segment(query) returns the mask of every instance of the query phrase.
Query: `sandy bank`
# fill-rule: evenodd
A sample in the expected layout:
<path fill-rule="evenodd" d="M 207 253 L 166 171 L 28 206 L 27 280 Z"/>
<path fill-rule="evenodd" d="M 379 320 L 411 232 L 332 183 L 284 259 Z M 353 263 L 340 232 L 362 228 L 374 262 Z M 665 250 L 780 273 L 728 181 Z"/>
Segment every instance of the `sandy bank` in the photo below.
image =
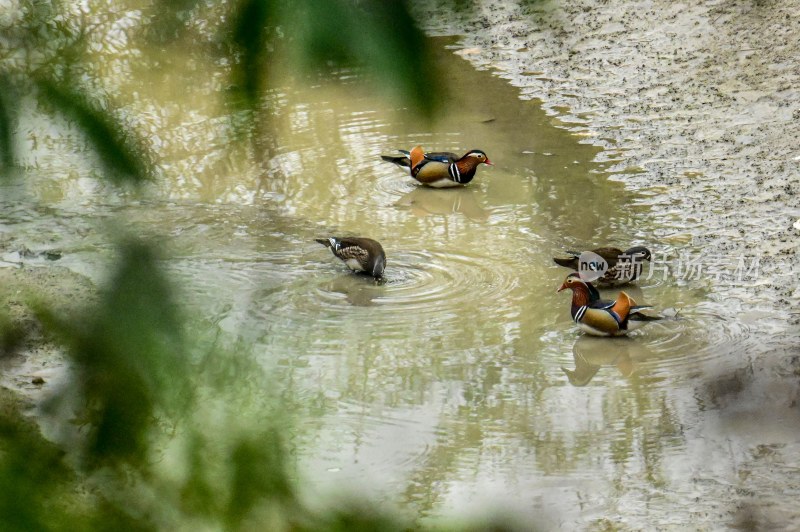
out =
<path fill-rule="evenodd" d="M 65 370 L 66 358 L 63 349 L 52 342 L 42 330 L 41 326 L 30 305 L 40 300 L 58 315 L 68 316 L 94 299 L 96 291 L 88 279 L 64 267 L 48 263 L 33 266 L 25 265 L 17 266 L 4 262 L 0 268 L 0 317 L 3 323 L 4 336 L 0 348 L 0 388 L 7 388 L 21 394 L 17 396 L 5 393 L 0 398 L 0 404 L 10 400 L 17 401 L 23 398 L 29 407 L 42 398 L 42 392 L 47 390 Z"/>

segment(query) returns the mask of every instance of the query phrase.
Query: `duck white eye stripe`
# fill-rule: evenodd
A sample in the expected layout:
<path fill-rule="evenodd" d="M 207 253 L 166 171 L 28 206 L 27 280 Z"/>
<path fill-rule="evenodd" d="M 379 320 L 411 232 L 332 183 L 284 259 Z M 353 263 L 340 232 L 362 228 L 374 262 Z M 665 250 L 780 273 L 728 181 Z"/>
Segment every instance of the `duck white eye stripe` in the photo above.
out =
<path fill-rule="evenodd" d="M 462 182 L 461 181 L 461 176 L 457 164 L 453 163 L 452 163 L 449 168 L 449 173 L 454 180 L 458 183 Z"/>

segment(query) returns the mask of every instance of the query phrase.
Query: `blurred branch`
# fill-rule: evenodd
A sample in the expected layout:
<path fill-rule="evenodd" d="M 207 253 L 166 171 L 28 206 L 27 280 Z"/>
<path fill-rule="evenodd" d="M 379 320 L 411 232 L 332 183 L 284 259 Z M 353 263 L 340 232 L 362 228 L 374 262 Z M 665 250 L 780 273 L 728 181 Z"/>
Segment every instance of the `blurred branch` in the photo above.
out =
<path fill-rule="evenodd" d="M 101 109 L 91 103 L 85 94 L 68 87 L 65 82 L 55 82 L 48 79 L 38 79 L 36 83 L 40 98 L 77 124 L 97 153 L 110 179 L 118 183 L 127 182 L 141 182 L 152 177 L 152 170 L 146 160 L 142 142 L 136 140 L 133 134 L 124 130 L 122 126 L 109 111 Z"/>

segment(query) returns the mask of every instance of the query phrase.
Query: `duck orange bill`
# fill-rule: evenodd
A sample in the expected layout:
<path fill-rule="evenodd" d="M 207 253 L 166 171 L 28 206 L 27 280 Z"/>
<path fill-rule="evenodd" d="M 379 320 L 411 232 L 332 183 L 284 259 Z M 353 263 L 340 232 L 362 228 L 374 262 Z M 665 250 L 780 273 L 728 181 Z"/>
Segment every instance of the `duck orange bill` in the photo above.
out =
<path fill-rule="evenodd" d="M 484 164 L 492 166 L 495 165 L 487 157 L 485 161 L 484 160 Z"/>
<path fill-rule="evenodd" d="M 565 281 L 557 290 L 557 293 L 562 291 L 563 290 L 568 288 L 568 287 Z"/>

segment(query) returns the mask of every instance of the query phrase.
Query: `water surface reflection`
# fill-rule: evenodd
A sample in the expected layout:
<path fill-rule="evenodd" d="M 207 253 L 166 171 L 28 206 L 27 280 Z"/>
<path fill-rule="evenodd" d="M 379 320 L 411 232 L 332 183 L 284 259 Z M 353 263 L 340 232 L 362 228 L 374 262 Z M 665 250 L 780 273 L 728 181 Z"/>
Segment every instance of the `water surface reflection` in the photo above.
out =
<path fill-rule="evenodd" d="M 292 439 L 299 473 L 316 492 L 335 493 L 350 485 L 429 517 L 495 500 L 540 520 L 551 511 L 554 522 L 569 526 L 599 516 L 646 507 L 670 491 L 688 490 L 681 462 L 690 444 L 683 429 L 700 415 L 693 386 L 708 366 L 726 367 L 726 355 L 746 348 L 747 330 L 718 317 L 701 286 L 679 286 L 672 280 L 642 280 L 636 300 L 681 310 L 676 318 L 652 325 L 622 340 L 583 338 L 569 318 L 569 299 L 554 292 L 567 272 L 550 262 L 561 249 L 642 243 L 657 250 L 648 213 L 620 183 L 608 181 L 596 148 L 557 128 L 534 102 L 520 102 L 515 89 L 487 72 L 477 72 L 439 42 L 439 62 L 452 90 L 440 120 L 428 125 L 370 95 L 356 70 L 294 80 L 273 93 L 264 109 L 279 131 L 278 142 L 256 153 L 246 146 L 222 149 L 231 139 L 223 109 L 207 97 L 217 92 L 215 71 L 168 74 L 141 67 L 140 75 L 117 80 L 120 95 L 139 111 L 177 88 L 187 91 L 186 107 L 151 116 L 152 135 L 158 137 L 164 177 L 144 198 L 123 198 L 60 159 L 37 152 L 30 155 L 31 189 L 2 197 L 2 230 L 32 249 L 59 246 L 66 265 L 89 274 L 111 247 L 102 228 L 105 220 L 117 220 L 167 241 L 169 270 L 184 284 L 186 303 L 229 337 L 244 341 L 280 382 L 287 405 L 300 419 Z M 483 149 L 497 166 L 482 170 L 468 187 L 455 190 L 425 190 L 378 155 L 421 143 L 433 150 Z M 347 233 L 380 239 L 388 258 L 384 283 L 351 273 L 313 238 Z M 24 123 L 29 136 L 55 151 L 62 140 L 33 119 Z M 150 82 L 157 75 L 164 94 Z"/>

